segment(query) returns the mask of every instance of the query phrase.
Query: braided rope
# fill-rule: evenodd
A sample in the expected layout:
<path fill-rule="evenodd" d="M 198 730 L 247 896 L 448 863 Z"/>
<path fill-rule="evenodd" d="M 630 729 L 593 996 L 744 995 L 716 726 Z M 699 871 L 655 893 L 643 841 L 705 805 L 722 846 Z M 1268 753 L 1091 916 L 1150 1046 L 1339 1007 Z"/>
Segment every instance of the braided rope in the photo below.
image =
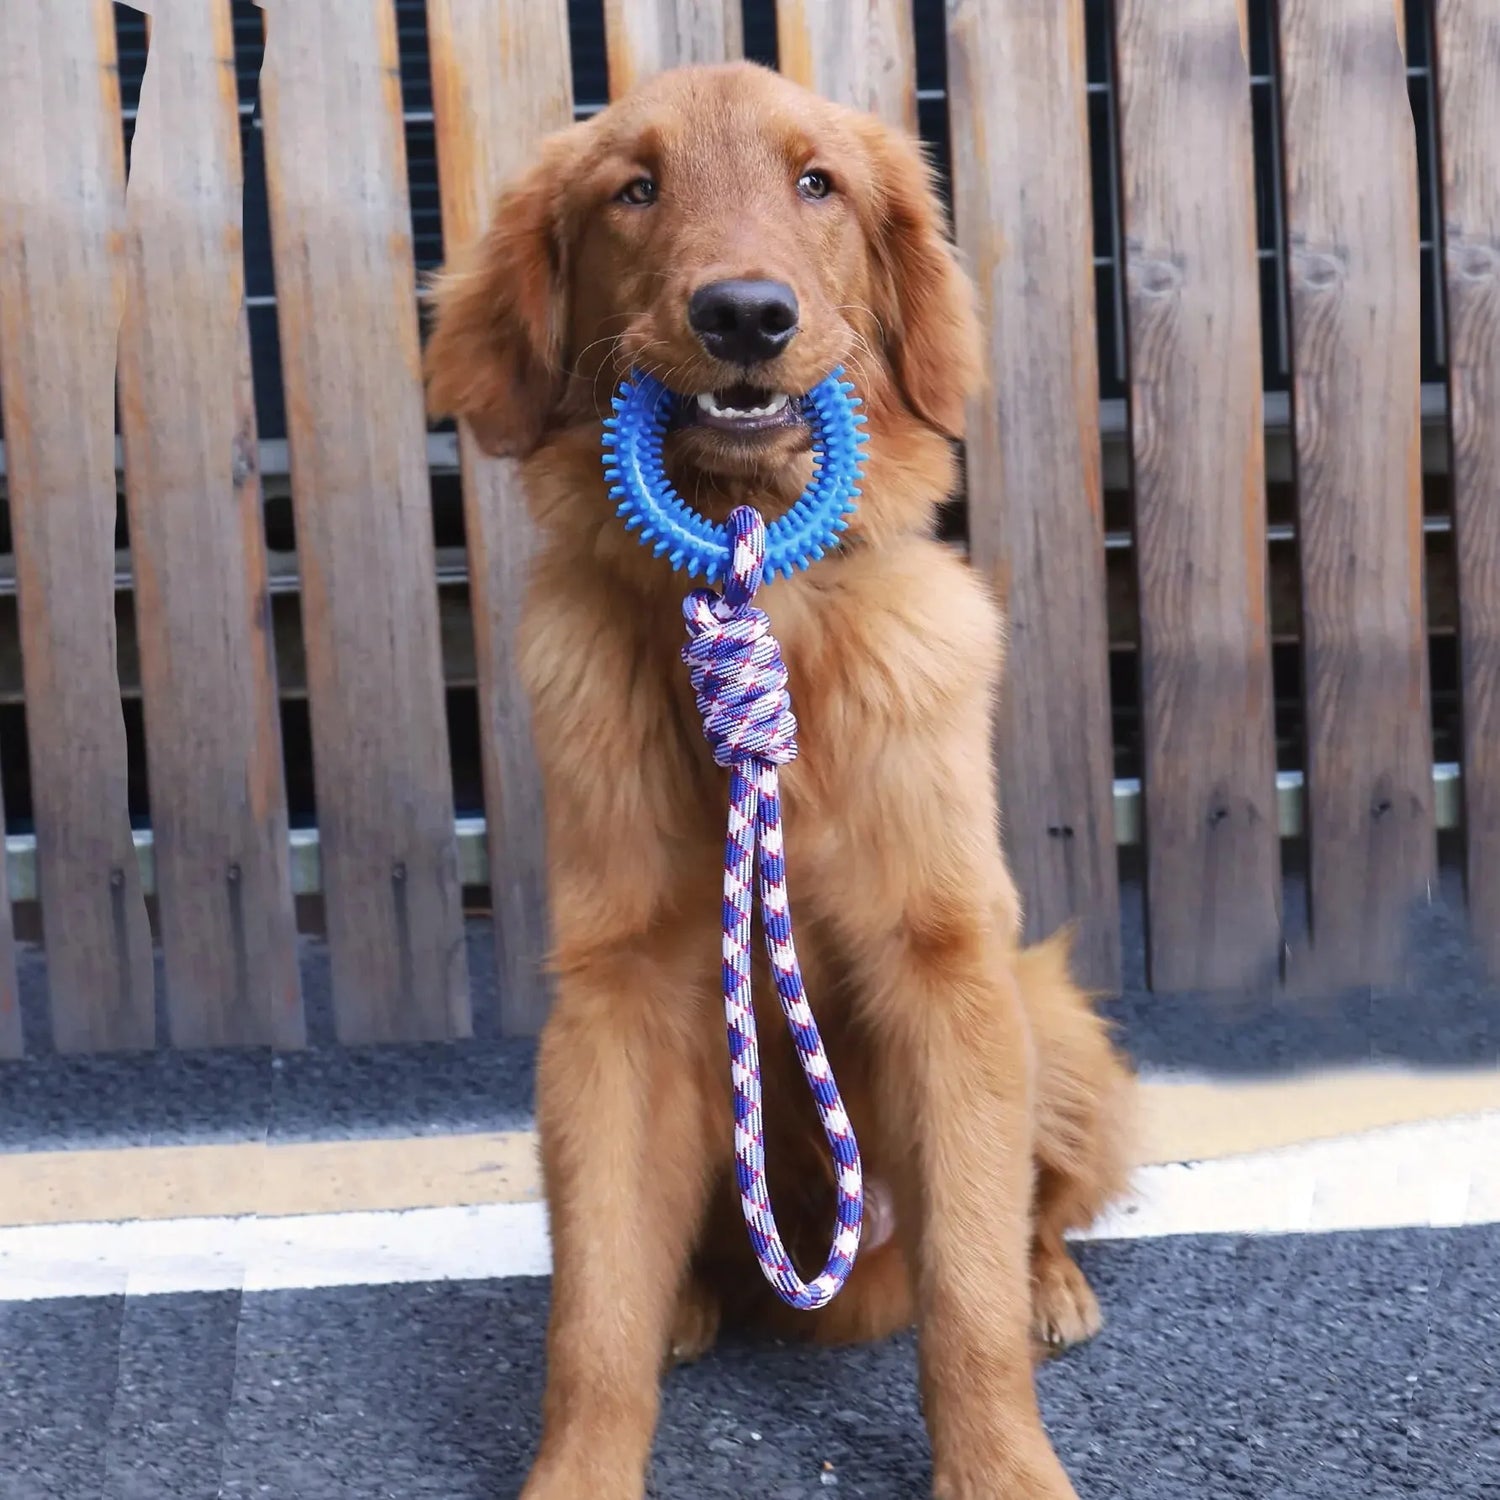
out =
<path fill-rule="evenodd" d="M 743 1214 L 756 1258 L 775 1291 L 794 1309 L 811 1310 L 824 1306 L 841 1290 L 853 1266 L 861 1234 L 863 1199 L 860 1154 L 806 996 L 793 938 L 783 853 L 778 767 L 797 757 L 796 720 L 791 711 L 786 668 L 766 614 L 752 604 L 765 568 L 766 527 L 756 510 L 740 506 L 728 519 L 734 551 L 722 591 L 696 589 L 683 603 L 690 641 L 683 651 L 714 760 L 731 771 L 723 907 L 723 993 L 734 1096 L 736 1172 Z M 810 1282 L 801 1281 L 783 1244 L 772 1211 L 766 1177 L 761 1075 L 751 984 L 752 913 L 757 854 L 763 929 L 777 992 L 837 1167 L 836 1231 L 824 1271 Z"/>

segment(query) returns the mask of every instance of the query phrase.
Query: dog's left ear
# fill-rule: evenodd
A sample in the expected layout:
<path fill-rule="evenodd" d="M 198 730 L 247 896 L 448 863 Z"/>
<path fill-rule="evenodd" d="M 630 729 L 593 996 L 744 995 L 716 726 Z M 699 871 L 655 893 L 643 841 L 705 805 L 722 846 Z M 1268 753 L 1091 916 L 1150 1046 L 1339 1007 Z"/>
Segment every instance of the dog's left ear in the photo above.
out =
<path fill-rule="evenodd" d="M 545 140 L 533 165 L 501 192 L 484 235 L 461 251 L 431 282 L 432 325 L 424 360 L 429 415 L 465 418 L 486 453 L 526 457 L 542 442 L 564 387 L 563 357 L 568 295 L 566 184 L 571 180 L 586 126 L 576 125 Z"/>
<path fill-rule="evenodd" d="M 974 289 L 946 235 L 945 218 L 929 166 L 916 142 L 873 119 L 866 126 L 866 142 L 874 172 L 870 233 L 875 265 L 875 305 L 881 321 L 886 354 L 907 404 L 922 420 L 953 439 L 963 436 L 966 402 L 984 386 L 980 331 Z"/>

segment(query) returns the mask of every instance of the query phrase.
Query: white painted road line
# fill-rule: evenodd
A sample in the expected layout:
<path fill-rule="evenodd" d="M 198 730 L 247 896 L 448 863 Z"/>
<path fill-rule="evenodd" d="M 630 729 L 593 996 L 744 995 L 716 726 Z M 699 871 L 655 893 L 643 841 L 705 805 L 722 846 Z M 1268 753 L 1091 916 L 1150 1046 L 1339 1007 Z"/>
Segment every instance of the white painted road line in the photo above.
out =
<path fill-rule="evenodd" d="M 60 1297 L 235 1290 L 253 1291 L 545 1275 L 550 1271 L 550 1247 L 544 1206 L 537 1202 L 462 1207 L 311 1215 L 285 1218 L 212 1218 L 28 1226 L 0 1229 L 0 1301 Z"/>
<path fill-rule="evenodd" d="M 534 1202 L 280 1217 L 187 1218 L 121 1223 L 66 1223 L 0 1229 L 0 1300 L 243 1289 L 252 1291 L 547 1275 L 551 1265 L 545 1206 Z M 1144 1167 L 1137 1175 L 1133 1197 L 1084 1237 L 1094 1239 L 1136 1239 L 1188 1234 L 1299 1233 L 1500 1223 L 1500 1112 L 1467 1118 L 1431 1121 L 1247 1156 L 1189 1164 Z"/>
<path fill-rule="evenodd" d="M 1456 1226 L 1500 1222 L 1500 1112 L 1470 1117 L 1427 1121 L 1266 1152 L 1205 1162 L 1151 1166 L 1137 1173 L 1132 1197 L 1081 1237 L 1093 1239 L 1145 1238 L 1184 1234 L 1301 1233 L 1362 1229 Z"/>

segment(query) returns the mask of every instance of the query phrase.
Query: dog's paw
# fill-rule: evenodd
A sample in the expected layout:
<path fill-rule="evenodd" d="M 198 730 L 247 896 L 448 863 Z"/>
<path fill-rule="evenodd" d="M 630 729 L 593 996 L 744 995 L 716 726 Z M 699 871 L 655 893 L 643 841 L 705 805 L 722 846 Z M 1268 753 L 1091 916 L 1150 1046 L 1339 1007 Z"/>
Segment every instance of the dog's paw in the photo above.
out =
<path fill-rule="evenodd" d="M 1034 1458 L 1029 1461 L 1012 1451 L 996 1454 L 989 1463 L 976 1454 L 967 1454 L 962 1462 L 935 1465 L 932 1500 L 1077 1500 L 1076 1492 L 1057 1458 L 1043 1440 Z"/>
<path fill-rule="evenodd" d="M 602 1473 L 596 1461 L 589 1461 L 571 1465 L 538 1460 L 520 1494 L 519 1500 L 640 1500 L 644 1493 L 643 1480 Z"/>
<path fill-rule="evenodd" d="M 1050 1355 L 1091 1339 L 1101 1330 L 1103 1319 L 1097 1298 L 1081 1269 L 1065 1248 L 1053 1250 L 1038 1250 L 1033 1261 L 1033 1333 L 1042 1350 Z"/>
<path fill-rule="evenodd" d="M 668 1364 L 673 1365 L 692 1363 L 707 1353 L 716 1341 L 720 1325 L 721 1311 L 718 1297 L 693 1279 L 684 1289 L 679 1299 L 668 1344 Z"/>

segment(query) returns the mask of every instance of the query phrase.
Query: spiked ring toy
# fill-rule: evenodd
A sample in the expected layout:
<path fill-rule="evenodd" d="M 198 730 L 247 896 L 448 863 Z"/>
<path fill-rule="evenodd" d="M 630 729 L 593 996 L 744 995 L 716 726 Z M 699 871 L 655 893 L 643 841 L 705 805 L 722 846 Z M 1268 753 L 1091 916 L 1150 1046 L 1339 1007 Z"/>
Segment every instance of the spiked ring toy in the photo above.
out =
<path fill-rule="evenodd" d="M 674 568 L 719 584 L 730 572 L 732 541 L 728 527 L 713 523 L 689 507 L 673 489 L 663 469 L 662 446 L 681 398 L 653 377 L 636 372 L 622 382 L 613 400 L 614 415 L 605 421 L 604 460 L 611 495 L 627 528 Z M 845 529 L 858 497 L 867 437 L 853 386 L 838 368 L 799 400 L 813 434 L 814 472 L 811 484 L 790 510 L 766 526 L 765 580 L 786 577 L 823 557 Z"/>

